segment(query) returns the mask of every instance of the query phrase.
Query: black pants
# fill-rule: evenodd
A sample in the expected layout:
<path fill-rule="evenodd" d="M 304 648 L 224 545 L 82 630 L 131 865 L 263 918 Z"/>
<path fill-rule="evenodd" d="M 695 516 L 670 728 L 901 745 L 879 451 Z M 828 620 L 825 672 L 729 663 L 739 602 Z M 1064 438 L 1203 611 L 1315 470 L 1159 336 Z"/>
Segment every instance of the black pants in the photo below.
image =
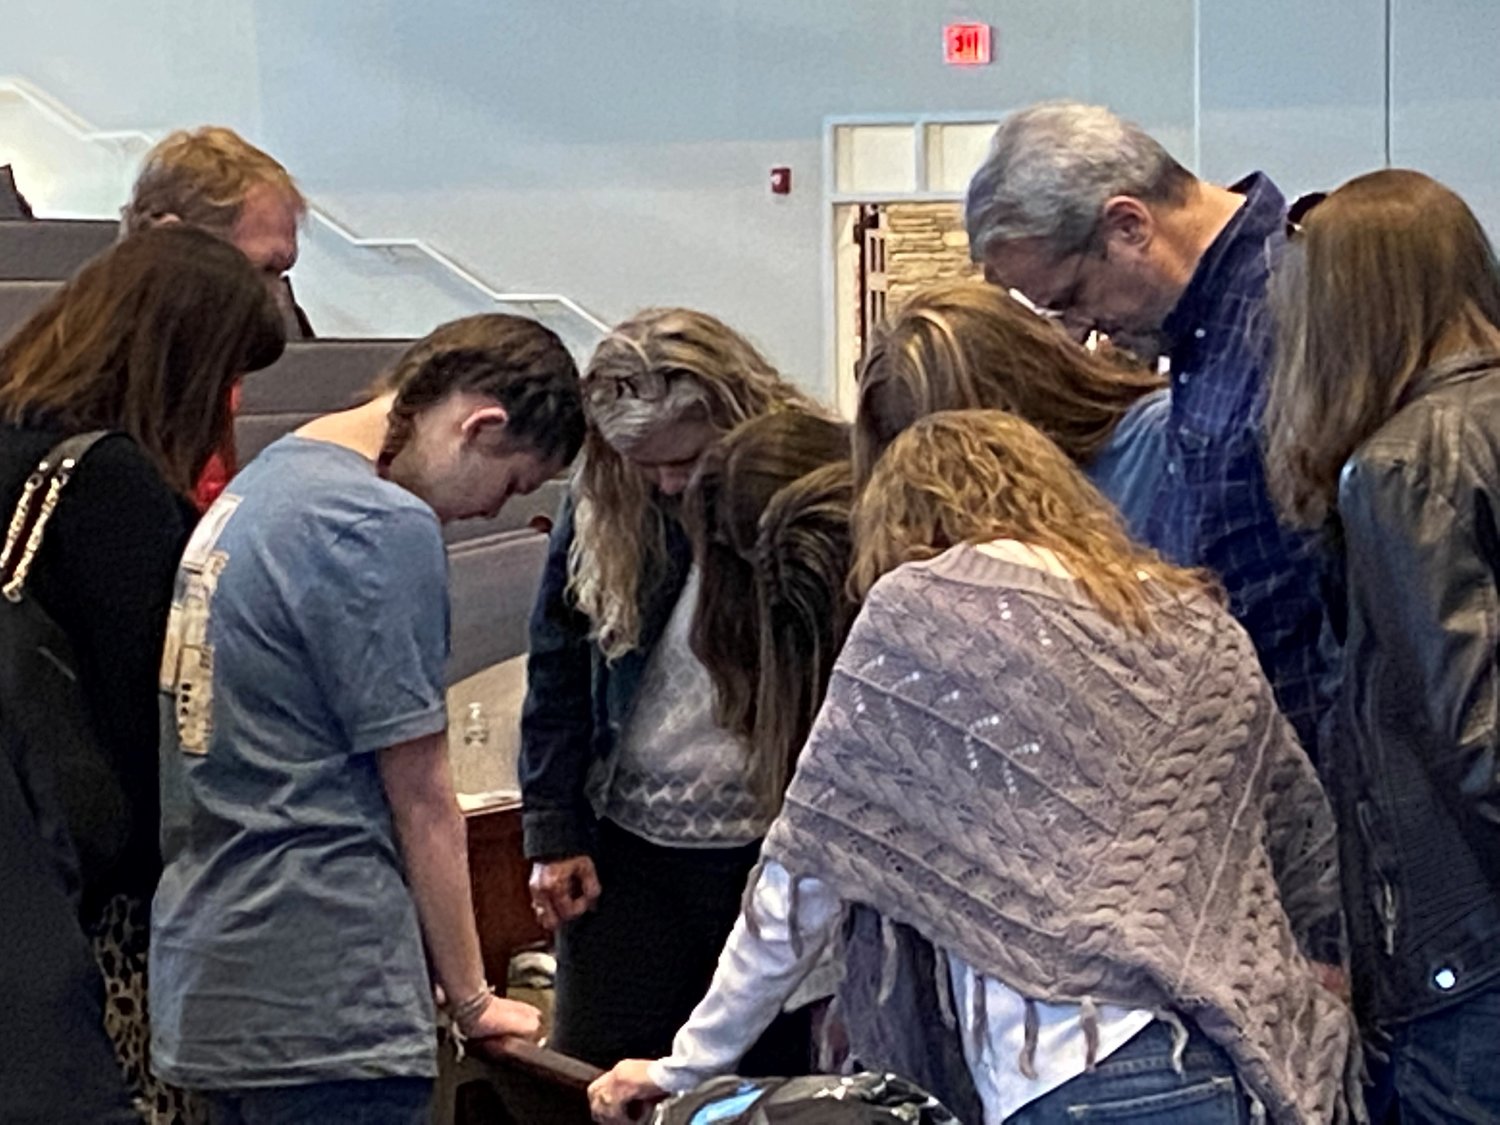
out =
<path fill-rule="evenodd" d="M 627 1058 L 655 1059 L 669 1054 L 673 1036 L 708 990 L 719 955 L 737 917 L 748 876 L 757 861 L 759 844 L 730 849 L 669 848 L 653 845 L 604 820 L 595 856 L 602 892 L 595 910 L 562 928 L 558 938 L 555 1023 L 549 1046 L 604 1068 Z M 805 1011 L 779 1017 L 744 1060 L 738 1072 L 748 1076 L 790 1076 L 808 1073 L 810 1062 L 810 1018 Z"/>

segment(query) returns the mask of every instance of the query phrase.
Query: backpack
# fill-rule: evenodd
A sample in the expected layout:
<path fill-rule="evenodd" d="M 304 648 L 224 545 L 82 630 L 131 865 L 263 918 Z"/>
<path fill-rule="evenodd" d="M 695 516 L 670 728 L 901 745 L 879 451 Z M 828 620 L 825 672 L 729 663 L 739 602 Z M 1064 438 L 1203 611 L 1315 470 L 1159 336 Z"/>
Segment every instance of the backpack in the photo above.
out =
<path fill-rule="evenodd" d="M 653 1125 L 961 1125 L 956 1117 L 925 1091 L 897 1076 L 875 1073 L 863 1073 L 850 1076 L 821 1075 L 788 1079 L 747 1080 L 733 1077 L 714 1079 L 657 1107 Z"/>

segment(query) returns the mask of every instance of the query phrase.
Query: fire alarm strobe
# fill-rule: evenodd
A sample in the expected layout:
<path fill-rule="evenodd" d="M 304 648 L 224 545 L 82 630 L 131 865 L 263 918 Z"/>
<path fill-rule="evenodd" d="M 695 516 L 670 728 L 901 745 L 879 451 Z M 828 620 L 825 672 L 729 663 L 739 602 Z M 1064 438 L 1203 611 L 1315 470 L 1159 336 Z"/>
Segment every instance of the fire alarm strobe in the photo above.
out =
<path fill-rule="evenodd" d="M 775 167 L 770 170 L 770 189 L 773 194 L 782 195 L 790 195 L 791 187 L 791 169 L 787 167 Z"/>

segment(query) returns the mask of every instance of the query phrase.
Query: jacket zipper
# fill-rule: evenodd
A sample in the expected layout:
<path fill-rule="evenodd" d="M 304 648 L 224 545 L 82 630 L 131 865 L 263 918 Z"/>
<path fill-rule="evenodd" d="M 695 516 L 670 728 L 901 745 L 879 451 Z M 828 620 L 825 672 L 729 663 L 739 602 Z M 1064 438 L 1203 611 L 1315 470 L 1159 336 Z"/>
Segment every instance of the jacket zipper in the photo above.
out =
<path fill-rule="evenodd" d="M 1379 896 L 1376 908 L 1382 927 L 1383 946 L 1386 957 L 1394 957 L 1396 952 L 1396 941 L 1399 916 L 1397 897 L 1393 883 L 1387 876 L 1378 858 L 1377 835 L 1373 827 L 1371 805 L 1362 801 L 1356 806 L 1356 814 L 1366 850 L 1370 869 L 1377 879 L 1379 886 Z"/>

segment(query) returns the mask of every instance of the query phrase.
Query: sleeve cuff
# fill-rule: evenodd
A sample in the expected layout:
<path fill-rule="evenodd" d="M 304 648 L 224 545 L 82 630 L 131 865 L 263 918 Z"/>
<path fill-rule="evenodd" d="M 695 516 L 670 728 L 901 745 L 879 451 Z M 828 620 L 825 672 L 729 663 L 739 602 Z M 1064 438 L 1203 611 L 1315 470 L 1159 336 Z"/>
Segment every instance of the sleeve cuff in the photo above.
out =
<path fill-rule="evenodd" d="M 375 752 L 448 731 L 448 716 L 445 701 L 440 700 L 427 708 L 360 727 L 352 734 L 351 747 L 353 755 Z"/>
<path fill-rule="evenodd" d="M 593 823 L 570 811 L 547 809 L 523 809 L 523 844 L 526 858 L 534 862 L 542 862 L 592 853 L 594 842 Z"/>
<path fill-rule="evenodd" d="M 667 1060 L 657 1060 L 648 1065 L 648 1078 L 656 1086 L 667 1093 L 673 1095 L 687 1093 L 705 1081 L 718 1075 L 668 1065 Z"/>

